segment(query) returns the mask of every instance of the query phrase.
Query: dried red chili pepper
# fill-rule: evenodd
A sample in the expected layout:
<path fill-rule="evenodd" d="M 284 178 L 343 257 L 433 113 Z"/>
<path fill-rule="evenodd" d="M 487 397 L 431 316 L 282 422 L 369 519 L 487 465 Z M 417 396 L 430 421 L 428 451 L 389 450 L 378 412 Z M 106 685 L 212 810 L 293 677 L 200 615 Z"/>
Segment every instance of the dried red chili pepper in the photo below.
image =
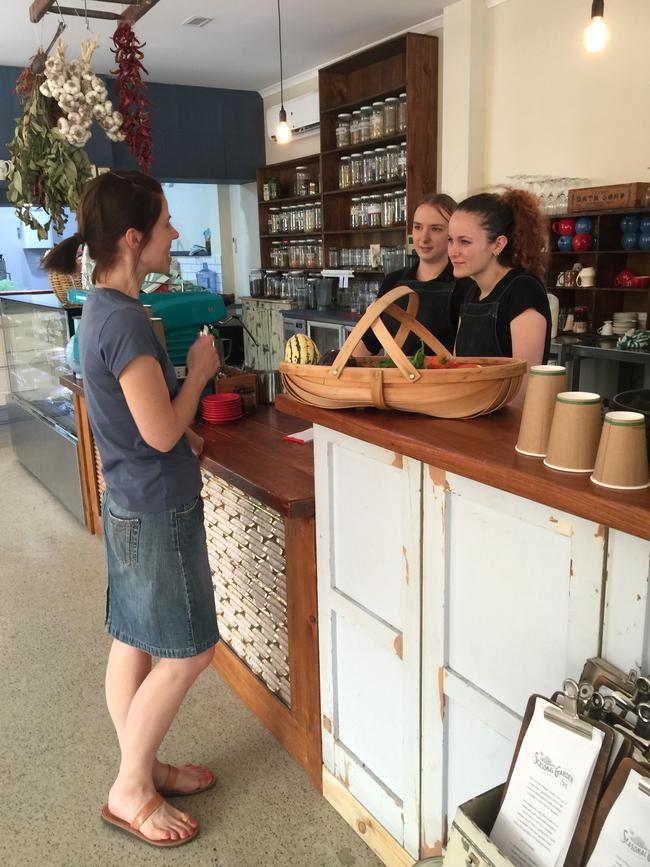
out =
<path fill-rule="evenodd" d="M 141 171 L 148 172 L 152 161 L 152 137 L 149 110 L 151 104 L 145 95 L 146 87 L 140 73 L 149 74 L 141 62 L 144 56 L 142 50 L 145 44 L 138 41 L 130 23 L 122 21 L 118 25 L 113 37 L 115 49 L 110 49 L 115 56 L 118 66 L 113 72 L 116 76 L 116 89 L 119 99 L 118 110 L 123 114 L 123 130 L 128 148 L 137 160 Z"/>

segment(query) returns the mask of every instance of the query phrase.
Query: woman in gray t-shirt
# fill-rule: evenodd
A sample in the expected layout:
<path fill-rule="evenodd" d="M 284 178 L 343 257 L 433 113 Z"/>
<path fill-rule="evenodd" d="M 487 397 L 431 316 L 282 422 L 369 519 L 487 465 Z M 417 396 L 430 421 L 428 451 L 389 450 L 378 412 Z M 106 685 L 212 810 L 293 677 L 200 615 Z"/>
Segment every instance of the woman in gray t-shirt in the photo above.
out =
<path fill-rule="evenodd" d="M 198 460 L 204 441 L 189 429 L 205 384 L 215 373 L 220 362 L 211 336 L 200 336 L 188 352 L 186 380 L 179 389 L 173 366 L 154 333 L 138 294 L 145 273 L 169 271 L 171 242 L 177 237 L 160 183 L 142 173 L 110 171 L 91 181 L 84 190 L 77 216 L 79 232 L 52 249 L 43 266 L 54 271 L 73 273 L 79 243 L 85 243 L 95 264 L 93 289 L 84 306 L 79 335 L 81 363 L 88 414 L 100 454 L 107 491 L 101 504 L 108 575 L 106 629 L 113 638 L 106 674 L 106 698 L 121 750 L 120 770 L 101 813 L 103 819 L 153 845 L 173 846 L 188 842 L 198 834 L 197 821 L 162 798 L 164 794 L 192 794 L 214 786 L 215 777 L 210 769 L 188 764 L 177 767 L 160 762 L 156 753 L 190 686 L 211 660 L 218 637 L 214 599 L 203 520 L 202 484 Z M 161 658 L 154 668 L 151 657 Z"/>

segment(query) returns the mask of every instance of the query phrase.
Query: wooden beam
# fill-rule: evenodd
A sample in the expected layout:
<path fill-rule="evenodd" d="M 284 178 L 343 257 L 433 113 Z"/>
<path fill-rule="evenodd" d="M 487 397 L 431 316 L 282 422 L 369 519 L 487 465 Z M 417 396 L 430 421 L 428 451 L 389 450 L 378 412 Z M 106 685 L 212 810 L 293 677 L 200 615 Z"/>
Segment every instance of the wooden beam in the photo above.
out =
<path fill-rule="evenodd" d="M 46 13 L 50 12 L 55 14 L 59 12 L 63 15 L 71 15 L 77 17 L 84 17 L 108 20 L 125 20 L 133 24 L 145 15 L 160 0 L 137 0 L 137 2 L 127 3 L 122 0 L 101 0 L 105 2 L 119 4 L 127 7 L 121 13 L 117 13 L 99 10 L 61 6 L 55 5 L 57 0 L 34 0 L 30 7 L 30 22 L 35 23 L 41 20 Z"/>

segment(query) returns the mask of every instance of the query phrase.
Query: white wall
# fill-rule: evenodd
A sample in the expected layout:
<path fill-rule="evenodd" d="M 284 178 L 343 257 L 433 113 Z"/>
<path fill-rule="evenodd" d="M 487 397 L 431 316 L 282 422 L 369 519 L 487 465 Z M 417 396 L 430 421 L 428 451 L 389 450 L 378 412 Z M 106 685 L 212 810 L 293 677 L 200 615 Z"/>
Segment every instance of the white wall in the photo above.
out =
<path fill-rule="evenodd" d="M 209 228 L 211 232 L 212 255 L 219 255 L 221 246 L 220 237 L 218 186 L 214 184 L 163 183 L 163 189 L 169 205 L 172 223 L 181 236 L 173 244 L 174 249 L 190 251 L 194 245 L 204 245 L 204 229 Z"/>
<path fill-rule="evenodd" d="M 590 3 L 573 0 L 507 0 L 487 11 L 486 49 L 487 53 L 485 93 L 486 107 L 484 179 L 487 184 L 502 182 L 507 175 L 518 173 L 543 174 L 589 178 L 596 184 L 650 180 L 650 70 L 646 61 L 650 44 L 650 2 L 646 0 L 612 0 L 605 4 L 605 19 L 612 33 L 609 45 L 602 54 L 588 55 L 582 45 L 582 32 L 589 21 Z"/>

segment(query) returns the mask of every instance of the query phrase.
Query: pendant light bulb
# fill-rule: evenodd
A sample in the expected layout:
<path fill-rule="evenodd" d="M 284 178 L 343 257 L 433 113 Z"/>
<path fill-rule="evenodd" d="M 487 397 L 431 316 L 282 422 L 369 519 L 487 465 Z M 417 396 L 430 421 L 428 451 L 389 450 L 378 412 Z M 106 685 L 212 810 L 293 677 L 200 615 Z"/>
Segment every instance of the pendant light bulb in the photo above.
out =
<path fill-rule="evenodd" d="M 281 144 L 287 144 L 291 139 L 291 130 L 286 119 L 286 111 L 282 105 L 279 114 L 279 122 L 276 131 L 276 141 Z"/>
<path fill-rule="evenodd" d="M 588 53 L 597 53 L 603 50 L 607 44 L 609 39 L 609 30 L 604 21 L 604 0 L 595 0 L 592 4 L 591 17 L 591 22 L 585 29 L 583 36 L 584 46 Z"/>

